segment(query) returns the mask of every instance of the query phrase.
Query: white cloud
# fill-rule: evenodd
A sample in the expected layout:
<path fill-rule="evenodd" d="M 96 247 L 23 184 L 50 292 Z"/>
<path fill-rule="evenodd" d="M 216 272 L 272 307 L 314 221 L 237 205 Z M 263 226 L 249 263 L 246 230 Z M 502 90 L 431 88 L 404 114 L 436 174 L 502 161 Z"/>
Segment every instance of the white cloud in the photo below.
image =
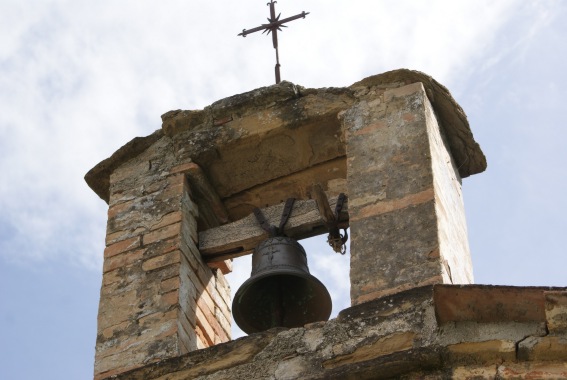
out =
<path fill-rule="evenodd" d="M 274 55 L 269 38 L 260 34 L 242 38 L 235 36 L 239 31 L 263 23 L 269 8 L 250 0 L 239 2 L 196 2 L 168 1 L 157 6 L 152 2 L 128 1 L 60 1 L 27 3 L 14 1 L 2 2 L 0 12 L 2 19 L 0 75 L 0 99 L 3 109 L 0 119 L 1 154 L 0 162 L 5 178 L 0 186 L 0 207 L 4 210 L 1 221 L 15 232 L 0 245 L 0 254 L 33 260 L 68 257 L 81 262 L 100 263 L 105 207 L 85 185 L 82 178 L 86 171 L 135 136 L 148 134 L 160 127 L 159 115 L 174 108 L 197 109 L 225 96 L 272 83 Z M 452 81 L 464 71 L 469 60 L 480 55 L 496 33 L 513 14 L 519 2 L 508 0 L 496 3 L 475 1 L 388 2 L 362 1 L 336 3 L 290 0 L 276 5 L 285 17 L 306 10 L 312 13 L 304 20 L 295 21 L 279 36 L 283 78 L 308 86 L 347 85 L 367 75 L 399 67 L 410 67 L 426 71 L 442 81 Z M 77 236 L 87 243 L 79 250 L 69 247 Z"/>
<path fill-rule="evenodd" d="M 107 206 L 81 180 L 86 171 L 134 137 L 148 134 L 160 127 L 160 115 L 171 109 L 199 109 L 223 97 L 273 83 L 274 55 L 269 36 L 257 34 L 242 39 L 235 34 L 264 22 L 269 12 L 264 2 L 253 0 L 230 1 L 58 0 L 2 0 L 0 8 L 0 261 L 19 261 L 35 277 L 34 268 L 74 266 L 80 275 L 88 271 L 100 274 Z M 474 134 L 489 158 L 488 172 L 463 182 L 476 279 L 485 283 L 563 285 L 565 257 L 563 245 L 566 183 L 562 175 L 565 160 L 563 110 L 566 53 L 564 41 L 567 4 L 560 0 L 430 0 L 359 0 L 336 2 L 320 0 L 280 0 L 276 6 L 284 18 L 304 10 L 312 13 L 304 20 L 296 20 L 279 35 L 282 78 L 309 87 L 344 86 L 372 74 L 403 67 L 425 71 L 447 86 L 469 115 Z M 329 251 L 325 243 L 317 243 L 322 249 L 308 248 L 310 270 L 326 284 L 335 299 L 336 310 L 348 306 L 348 259 Z M 249 257 L 245 257 L 230 278 L 234 292 L 249 275 Z M 9 347 L 37 346 L 37 336 L 28 337 L 24 329 Z M 88 332 L 81 327 L 85 347 L 92 347 L 96 321 L 93 313 Z M 47 301 L 59 289 L 55 287 L 32 292 Z M 20 375 L 23 367 L 15 359 L 7 370 Z M 60 317 L 61 307 L 42 311 Z M 43 378 L 50 378 L 46 367 L 37 367 Z M 83 373 L 92 375 L 90 359 Z M 37 308 L 23 314 L 36 316 Z M 21 293 L 15 291 L 12 299 L 20 299 Z"/>

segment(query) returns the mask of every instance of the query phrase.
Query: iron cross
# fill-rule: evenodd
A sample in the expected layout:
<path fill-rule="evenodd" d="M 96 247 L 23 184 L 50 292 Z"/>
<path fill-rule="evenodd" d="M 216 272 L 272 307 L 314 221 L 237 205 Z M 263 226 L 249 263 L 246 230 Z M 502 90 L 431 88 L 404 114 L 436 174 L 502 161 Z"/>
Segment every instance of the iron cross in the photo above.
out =
<path fill-rule="evenodd" d="M 262 24 L 261 26 L 250 29 L 249 30 L 243 29 L 242 33 L 240 33 L 237 35 L 245 37 L 249 34 L 259 31 L 263 31 L 263 33 L 272 33 L 273 46 L 276 51 L 276 59 L 275 72 L 276 84 L 280 83 L 280 68 L 278 48 L 277 32 L 278 30 L 282 31 L 281 27 L 288 27 L 282 24 L 301 18 L 306 18 L 304 17 L 310 13 L 304 11 L 300 14 L 293 16 L 280 20 L 281 13 L 276 18 L 275 13 L 275 4 L 277 1 L 269 0 L 271 1 L 266 4 L 270 6 L 270 18 L 268 18 L 269 24 Z"/>

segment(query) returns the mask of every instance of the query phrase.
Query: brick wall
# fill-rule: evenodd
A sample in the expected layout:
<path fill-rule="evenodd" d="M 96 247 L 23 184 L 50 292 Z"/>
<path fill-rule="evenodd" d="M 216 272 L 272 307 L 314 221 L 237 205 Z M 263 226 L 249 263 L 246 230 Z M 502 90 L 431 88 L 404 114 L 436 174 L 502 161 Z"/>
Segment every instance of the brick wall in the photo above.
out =
<path fill-rule="evenodd" d="M 163 152 L 168 142 L 160 141 L 137 157 L 129 161 L 114 171 L 111 176 L 110 197 L 99 314 L 95 364 L 95 380 L 158 360 L 179 355 L 230 340 L 230 288 L 221 270 L 211 270 L 203 261 L 197 248 L 198 240 L 197 226 L 198 208 L 191 198 L 191 190 L 181 166 L 172 168 Z"/>
<path fill-rule="evenodd" d="M 460 184 L 460 177 L 452 160 L 422 83 L 415 83 L 406 86 L 382 91 L 380 95 L 358 103 L 346 112 L 343 118 L 347 145 L 347 181 L 351 235 L 351 302 L 356 304 L 415 287 L 439 283 L 471 283 L 472 271 Z"/>
<path fill-rule="evenodd" d="M 199 227 L 210 232 L 231 219 L 238 225 L 252 208 L 272 206 L 291 194 L 301 198 L 316 181 L 331 189 L 330 182 L 346 183 L 351 241 L 351 299 L 354 306 L 420 286 L 443 283 L 467 283 L 473 281 L 459 178 L 483 171 L 487 165 L 462 111 L 443 86 L 421 73 L 402 70 L 371 77 L 344 89 L 303 89 L 288 82 L 224 99 L 200 111 L 173 111 L 165 115 L 163 129 L 147 137 L 134 139 L 87 174 L 87 182 L 109 205 L 95 362 L 96 380 L 230 340 L 230 290 L 223 273 L 230 269 L 221 262 L 206 264 L 199 249 Z M 240 242 L 248 238 L 251 230 L 235 228 L 235 244 L 216 253 L 224 260 L 226 252 L 246 253 Z M 415 335 L 393 335 L 386 345 L 396 342 L 409 347 Z M 332 350 L 350 358 L 349 348 L 338 343 Z M 314 326 L 305 329 L 307 335 L 321 332 Z M 245 352 L 234 360 L 251 360 Z M 308 229 L 324 227 L 319 221 Z M 232 202 L 229 212 L 223 208 Z"/>
<path fill-rule="evenodd" d="M 126 373 L 116 379 L 174 380 L 249 379 L 535 379 L 567 379 L 567 289 L 462 285 L 431 285 L 405 291 L 351 307 L 340 312 L 338 317 L 325 323 L 316 323 L 293 329 L 274 329 L 231 342 L 171 359 Z"/>

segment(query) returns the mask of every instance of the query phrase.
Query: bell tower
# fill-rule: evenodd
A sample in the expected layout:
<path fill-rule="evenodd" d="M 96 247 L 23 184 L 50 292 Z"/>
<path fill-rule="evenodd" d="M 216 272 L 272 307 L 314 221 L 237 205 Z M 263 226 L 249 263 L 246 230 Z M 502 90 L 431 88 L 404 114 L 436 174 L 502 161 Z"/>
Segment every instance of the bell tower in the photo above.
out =
<path fill-rule="evenodd" d="M 347 88 L 308 89 L 286 82 L 222 99 L 201 110 L 171 111 L 162 116 L 162 128 L 147 137 L 135 138 L 92 169 L 85 178 L 90 187 L 109 205 L 95 362 L 95 380 L 137 371 L 143 379 L 152 363 L 167 361 L 156 374 L 168 365 L 178 365 L 188 370 L 185 378 L 194 378 L 200 373 L 196 351 L 215 345 L 219 356 L 224 343 L 229 342 L 232 319 L 230 289 L 225 277 L 231 270 L 231 258 L 250 254 L 268 235 L 255 218 L 254 209 L 259 209 L 271 225 L 278 225 L 288 197 L 296 200 L 284 230 L 289 237 L 299 239 L 327 232 L 329 222 L 312 189 L 320 187 L 332 210 L 343 193 L 347 199 L 336 217 L 336 228 L 350 227 L 351 260 L 350 265 L 351 303 L 354 308 L 410 291 L 415 304 L 427 304 L 429 297 L 415 290 L 438 284 L 469 284 L 473 281 L 460 179 L 483 171 L 487 165 L 483 154 L 473 137 L 463 111 L 443 86 L 422 72 L 398 70 L 363 79 Z M 336 342 L 331 351 L 337 354 L 312 366 L 339 376 L 349 362 L 347 348 Z M 244 340 L 235 341 L 230 349 L 241 356 L 216 362 L 218 370 L 261 358 Z M 384 351 L 390 346 L 412 347 L 420 342 L 417 333 L 404 328 L 375 343 Z M 322 333 L 315 329 L 339 323 L 331 321 L 314 323 L 289 330 L 287 337 Z M 303 356 L 296 360 L 297 378 L 313 365 Z M 274 338 L 277 329 L 245 338 L 260 341 Z M 243 378 L 235 372 L 227 377 Z"/>

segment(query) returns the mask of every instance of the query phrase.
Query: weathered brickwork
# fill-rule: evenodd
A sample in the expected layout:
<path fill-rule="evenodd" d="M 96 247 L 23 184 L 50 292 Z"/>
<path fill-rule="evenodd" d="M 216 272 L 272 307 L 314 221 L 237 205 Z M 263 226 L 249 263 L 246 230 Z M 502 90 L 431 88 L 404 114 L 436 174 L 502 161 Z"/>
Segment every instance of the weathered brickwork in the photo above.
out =
<path fill-rule="evenodd" d="M 383 374 L 394 374 L 400 366 L 416 373 L 449 359 L 467 366 L 469 358 L 483 355 L 478 372 L 488 371 L 483 364 L 512 359 L 512 349 L 520 338 L 507 336 L 474 341 L 441 340 L 431 293 L 431 284 L 472 282 L 472 275 L 460 183 L 460 179 L 485 170 L 485 157 L 473 138 L 464 114 L 445 88 L 424 74 L 404 69 L 367 78 L 347 88 L 308 89 L 286 82 L 224 99 L 198 111 L 171 111 L 163 115 L 162 129 L 147 137 L 136 138 L 87 173 L 86 181 L 109 206 L 94 377 L 100 379 L 142 367 L 152 369 L 152 362 L 172 360 L 183 370 L 172 377 L 158 370 L 150 375 L 169 379 L 210 378 L 375 378 L 371 363 L 385 365 Z M 254 207 L 262 207 L 270 217 L 287 197 L 298 198 L 286 232 L 298 240 L 327 230 L 311 194 L 314 184 L 325 191 L 333 207 L 340 192 L 346 192 L 349 200 L 339 217 L 341 228 L 350 225 L 351 263 L 351 297 L 353 308 L 343 311 L 337 320 L 285 331 L 272 331 L 224 345 L 230 338 L 230 290 L 224 275 L 231 270 L 230 259 L 249 253 L 265 233 L 250 216 Z M 547 300 L 555 331 L 563 331 L 564 301 L 550 293 Z M 526 342 L 525 358 L 539 358 L 546 343 L 561 347 L 557 340 Z M 122 378 L 148 378 L 143 368 Z M 425 293 L 410 291 L 427 285 Z M 408 300 L 395 295 L 407 292 Z"/>
<path fill-rule="evenodd" d="M 567 378 L 567 336 L 564 332 L 553 334 L 547 327 L 554 322 L 544 310 L 545 288 L 500 287 L 467 285 L 460 287 L 452 285 L 435 285 L 409 290 L 357 305 L 342 311 L 336 319 L 293 329 L 274 329 L 154 364 L 124 374 L 116 379 L 144 380 L 283 379 L 496 379 L 554 379 Z M 526 291 L 535 301 L 533 312 L 527 317 L 522 306 L 505 293 L 511 292 L 519 296 Z M 502 313 L 495 315 L 490 310 L 486 313 L 478 306 L 487 300 L 501 306 Z M 555 295 L 567 297 L 567 289 L 554 289 Z M 454 290 L 460 288 L 472 290 L 459 295 Z M 457 313 L 446 313 L 458 305 L 468 305 L 457 309 Z"/>
<path fill-rule="evenodd" d="M 194 350 L 230 340 L 230 290 L 221 270 L 211 270 L 203 261 L 197 248 L 198 240 L 197 222 L 198 208 L 191 198 L 189 186 L 184 173 L 177 170 L 169 170 L 167 158 L 162 152 L 168 144 L 164 141 L 151 147 L 138 157 L 129 161 L 112 173 L 110 180 L 111 187 L 107 231 L 107 246 L 104 253 L 103 280 L 99 310 L 95 368 L 95 378 L 101 378 L 165 358 L 174 357 Z"/>
<path fill-rule="evenodd" d="M 567 332 L 567 294 L 564 292 L 559 292 L 549 291 L 544 293 L 545 295 L 545 310 L 548 323 L 548 328 L 551 333 L 563 333 Z"/>
<path fill-rule="evenodd" d="M 425 118 L 431 155 L 431 167 L 433 179 L 433 185 L 435 196 L 435 211 L 437 218 L 437 224 L 439 247 L 438 251 L 443 283 L 452 284 L 468 284 L 473 283 L 473 275 L 472 262 L 469 248 L 468 237 L 460 175 L 454 160 L 449 151 L 448 144 L 443 130 L 439 124 L 432 106 L 428 99 L 424 97 Z"/>
<path fill-rule="evenodd" d="M 355 304 L 418 286 L 439 283 L 472 283 L 472 270 L 459 176 L 422 83 L 415 83 L 403 87 L 385 90 L 381 95 L 359 103 L 343 114 L 347 145 L 347 179 L 351 233 L 351 301 Z"/>

